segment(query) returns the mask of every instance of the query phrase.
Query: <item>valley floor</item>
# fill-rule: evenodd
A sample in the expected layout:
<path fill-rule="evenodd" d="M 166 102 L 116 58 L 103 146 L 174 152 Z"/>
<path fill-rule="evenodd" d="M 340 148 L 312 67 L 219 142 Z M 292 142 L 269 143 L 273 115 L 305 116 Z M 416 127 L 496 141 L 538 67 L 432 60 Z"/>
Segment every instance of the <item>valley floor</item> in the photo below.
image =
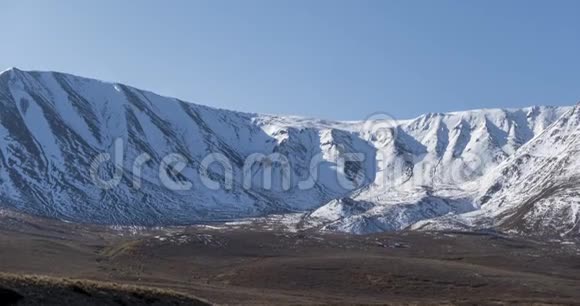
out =
<path fill-rule="evenodd" d="M 409 304 L 580 304 L 580 248 L 572 241 L 540 242 L 499 235 L 449 232 L 431 233 L 408 232 L 362 236 L 253 230 L 219 229 L 211 227 L 196 227 L 140 230 L 134 229 L 117 229 L 60 222 L 23 216 L 3 215 L 0 219 L 0 271 L 7 273 L 0 277 L 0 294 L 18 294 L 29 300 L 46 292 L 54 293 L 53 285 L 70 296 L 86 299 L 96 292 L 114 294 L 129 298 L 127 304 L 154 302 L 161 305 L 176 298 L 171 291 L 181 293 L 217 304 Z M 126 285 L 155 288 L 153 299 L 137 300 Z M 37 286 L 26 282 L 32 278 L 17 276 L 30 274 L 69 279 Z M 96 290 L 90 285 L 82 285 L 80 290 L 71 284 L 103 284 L 110 289 Z M 109 283 L 125 284 L 118 288 Z M 108 304 L 114 305 L 116 300 L 110 299 Z"/>

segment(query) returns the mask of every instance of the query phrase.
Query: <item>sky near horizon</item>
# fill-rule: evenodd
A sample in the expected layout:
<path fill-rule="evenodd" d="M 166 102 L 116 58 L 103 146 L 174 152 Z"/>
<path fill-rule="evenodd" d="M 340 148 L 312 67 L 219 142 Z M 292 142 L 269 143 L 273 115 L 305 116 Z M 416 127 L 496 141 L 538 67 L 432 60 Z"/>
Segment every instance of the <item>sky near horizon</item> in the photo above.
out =
<path fill-rule="evenodd" d="M 376 112 L 386 112 L 400 119 L 412 118 L 426 112 L 442 112 L 481 108 L 512 108 L 533 105 L 572 105 L 580 99 L 580 1 L 571 0 L 541 1 L 508 0 L 474 1 L 450 0 L 425 1 L 411 0 L 361 0 L 127 1 L 0 1 L 0 25 L 2 36 L 0 51 L 0 71 L 13 66 L 25 70 L 45 70 L 58 71 L 120 83 L 210 106 L 251 112 L 299 115 L 329 119 L 352 120 L 362 119 Z"/>

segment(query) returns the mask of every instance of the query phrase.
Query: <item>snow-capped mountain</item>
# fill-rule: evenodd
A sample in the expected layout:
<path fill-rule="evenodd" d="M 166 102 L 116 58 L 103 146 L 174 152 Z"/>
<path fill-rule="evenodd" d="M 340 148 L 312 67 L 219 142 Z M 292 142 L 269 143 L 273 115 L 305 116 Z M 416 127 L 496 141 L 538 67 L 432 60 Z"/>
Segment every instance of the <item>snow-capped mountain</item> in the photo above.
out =
<path fill-rule="evenodd" d="M 526 234 L 543 235 L 577 236 L 580 232 L 580 162 L 578 158 L 580 151 L 580 105 L 575 106 L 538 136 L 523 146 L 512 156 L 480 180 L 482 188 L 474 201 L 482 208 L 470 213 L 427 220 L 415 225 L 416 228 L 430 229 L 447 228 L 492 228 Z"/>
<path fill-rule="evenodd" d="M 431 114 L 422 116 L 414 120 L 400 122 L 397 126 L 398 133 L 396 140 L 385 147 L 381 147 L 376 143 L 372 143 L 382 154 L 384 160 L 377 164 L 384 166 L 374 182 L 351 194 L 349 198 L 332 201 L 312 212 L 305 215 L 301 224 L 306 228 L 311 227 L 355 233 L 364 233 L 405 229 L 416 222 L 450 214 L 454 215 L 479 210 L 479 204 L 474 200 L 478 193 L 481 179 L 528 141 L 541 132 L 569 108 L 532 107 L 519 110 L 481 110 L 443 114 Z"/>
<path fill-rule="evenodd" d="M 352 151 L 363 152 L 372 157 L 373 147 L 352 133 L 321 124 L 317 127 L 277 125 L 276 117 L 241 113 L 210 108 L 160 96 L 120 84 L 112 84 L 59 73 L 43 72 L 26 72 L 11 68 L 0 76 L 0 158 L 2 165 L 0 172 L 2 205 L 29 213 L 83 222 L 154 225 L 165 224 L 188 224 L 193 222 L 263 215 L 274 212 L 302 211 L 314 208 L 334 198 L 346 195 L 350 190 L 329 180 L 316 182 L 307 190 L 280 192 L 280 183 L 269 190 L 257 187 L 243 188 L 242 172 L 245 160 L 253 154 L 285 153 L 292 164 L 293 183 L 308 174 L 310 158 L 324 151 L 319 171 L 321 177 L 345 176 L 345 181 L 354 180 L 355 173 L 336 173 L 335 158 Z M 170 168 L 162 160 L 171 154 L 185 156 L 187 165 L 178 179 L 193 185 L 188 190 L 171 190 L 162 184 L 163 174 L 172 175 Z M 232 182 L 226 182 L 225 172 L 217 162 L 206 170 L 214 181 L 230 184 L 230 188 L 207 188 L 197 170 L 207 157 L 216 155 L 226 160 L 234 170 Z M 105 162 L 96 170 L 103 181 L 111 177 L 117 167 L 122 169 L 119 185 L 107 189 L 95 183 L 91 171 L 95 158 L 107 152 L 110 159 L 121 153 L 122 163 Z M 250 168 L 252 185 L 258 185 L 263 169 L 255 165 Z M 135 170 L 135 164 L 144 153 L 149 159 Z M 255 164 L 266 163 L 264 158 Z"/>
<path fill-rule="evenodd" d="M 54 72 L 27 72 L 11 68 L 0 75 L 0 203 L 4 208 L 73 221 L 106 224 L 169 225 L 265 216 L 270 214 L 303 213 L 299 226 L 357 233 L 402 229 L 422 220 L 479 210 L 483 202 L 474 200 L 479 194 L 481 179 L 490 177 L 498 166 L 544 130 L 572 108 L 566 107 L 533 107 L 509 110 L 479 110 L 441 114 L 428 114 L 412 120 L 397 120 L 373 117 L 361 122 L 337 122 L 296 117 L 253 114 L 211 108 L 161 96 L 125 85 L 110 83 Z"/>

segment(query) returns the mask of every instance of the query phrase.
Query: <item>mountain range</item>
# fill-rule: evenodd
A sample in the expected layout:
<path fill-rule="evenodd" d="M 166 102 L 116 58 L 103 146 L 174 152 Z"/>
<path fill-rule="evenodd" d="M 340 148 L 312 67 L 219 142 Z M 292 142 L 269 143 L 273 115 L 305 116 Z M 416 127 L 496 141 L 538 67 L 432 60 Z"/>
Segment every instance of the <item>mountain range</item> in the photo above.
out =
<path fill-rule="evenodd" d="M 579 164 L 575 159 L 579 149 L 580 106 L 568 107 L 537 106 L 518 109 L 487 109 L 446 113 L 432 113 L 408 120 L 397 120 L 385 113 L 372 114 L 367 120 L 343 122 L 296 117 L 245 113 L 212 108 L 166 97 L 118 83 L 111 83 L 55 72 L 23 71 L 13 68 L 0 73 L 0 208 L 34 215 L 84 223 L 151 226 L 183 225 L 282 215 L 280 221 L 295 228 L 363 234 L 382 231 L 455 229 L 468 230 L 497 230 L 532 235 L 579 235 Z"/>

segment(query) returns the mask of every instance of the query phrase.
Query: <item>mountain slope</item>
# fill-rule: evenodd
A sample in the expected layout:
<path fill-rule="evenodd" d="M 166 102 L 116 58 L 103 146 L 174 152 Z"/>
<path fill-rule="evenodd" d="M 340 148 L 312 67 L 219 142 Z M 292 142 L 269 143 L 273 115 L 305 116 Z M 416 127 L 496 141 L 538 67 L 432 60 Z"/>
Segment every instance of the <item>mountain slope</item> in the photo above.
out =
<path fill-rule="evenodd" d="M 481 191 L 475 200 L 482 208 L 472 213 L 426 221 L 416 226 L 418 228 L 444 228 L 448 227 L 479 228 L 491 228 L 531 235 L 574 236 L 580 234 L 580 163 L 577 158 L 580 151 L 580 104 L 569 111 L 537 137 L 530 141 L 497 168 L 481 179 Z"/>
<path fill-rule="evenodd" d="M 481 110 L 443 114 L 428 114 L 413 120 L 369 120 L 362 122 L 335 122 L 303 118 L 252 114 L 215 109 L 161 96 L 124 85 L 109 83 L 53 72 L 28 72 L 11 69 L 0 74 L 0 206 L 29 213 L 73 221 L 108 224 L 168 225 L 264 216 L 270 214 L 317 211 L 328 219 L 318 218 L 316 213 L 309 214 L 306 221 L 328 229 L 362 233 L 381 230 L 396 230 L 418 221 L 451 213 L 460 213 L 477 209 L 470 200 L 476 189 L 474 183 L 549 125 L 570 108 L 534 107 L 516 110 Z M 333 215 L 335 203 L 355 203 L 364 208 Z M 182 172 L 175 163 L 174 154 L 182 156 L 186 165 Z M 115 178 L 115 174 L 122 174 L 110 185 L 101 181 Z M 199 168 L 207 164 L 207 175 L 200 175 Z"/>
<path fill-rule="evenodd" d="M 333 201 L 304 216 L 302 223 L 307 228 L 313 227 L 325 230 L 334 230 L 357 233 L 402 230 L 419 221 L 450 214 L 454 215 L 479 210 L 479 204 L 473 200 L 478 194 L 480 178 L 486 175 L 533 137 L 564 113 L 568 108 L 552 108 L 535 107 L 519 110 L 484 110 L 443 114 L 428 114 L 413 120 L 399 123 L 397 138 L 393 143 L 381 148 L 380 143 L 373 143 L 383 155 L 383 161 L 378 163 L 380 172 L 374 182 L 351 194 L 349 198 Z"/>
<path fill-rule="evenodd" d="M 121 224 L 182 224 L 205 220 L 261 215 L 273 211 L 280 212 L 298 209 L 303 210 L 347 193 L 338 186 L 319 184 L 304 192 L 287 194 L 255 188 L 242 188 L 241 173 L 236 172 L 231 190 L 210 190 L 203 185 L 195 170 L 209 153 L 218 153 L 226 157 L 233 167 L 239 170 L 247 157 L 254 153 L 288 152 L 292 154 L 295 172 L 308 167 L 308 159 L 319 152 L 324 141 L 328 147 L 327 152 L 339 156 L 353 149 L 371 151 L 371 147 L 349 133 L 329 128 L 322 130 L 285 128 L 258 123 L 255 115 L 213 109 L 159 96 L 120 84 L 111 84 L 58 73 L 25 72 L 17 70 L 10 70 L 0 75 L 0 102 L 2 106 L 0 114 L 2 202 L 9 207 L 32 213 L 76 221 Z M 96 157 L 103 152 L 112 155 L 123 153 L 123 175 L 119 184 L 112 189 L 100 189 L 91 178 L 91 165 Z M 170 190 L 163 185 L 159 173 L 163 158 L 173 152 L 186 157 L 188 166 L 182 174 L 194 186 L 189 190 Z M 145 152 L 151 159 L 142 166 L 140 188 L 134 188 L 134 161 Z M 224 173 L 209 167 L 210 175 L 217 181 L 224 180 Z M 331 160 L 320 172 L 330 176 L 334 170 Z M 262 176 L 259 169 L 252 174 L 253 181 Z M 115 169 L 110 161 L 103 168 Z M 112 170 L 103 175 L 103 179 L 110 178 Z M 121 148 L 115 148 L 116 140 L 120 142 Z"/>
<path fill-rule="evenodd" d="M 491 218 L 495 219 L 495 224 L 503 229 L 526 233 L 576 235 L 580 234 L 580 163 L 577 158 L 580 151 L 580 106 L 576 106 L 539 136 L 519 151 L 494 173 L 495 177 L 483 196 L 478 199 Z"/>

